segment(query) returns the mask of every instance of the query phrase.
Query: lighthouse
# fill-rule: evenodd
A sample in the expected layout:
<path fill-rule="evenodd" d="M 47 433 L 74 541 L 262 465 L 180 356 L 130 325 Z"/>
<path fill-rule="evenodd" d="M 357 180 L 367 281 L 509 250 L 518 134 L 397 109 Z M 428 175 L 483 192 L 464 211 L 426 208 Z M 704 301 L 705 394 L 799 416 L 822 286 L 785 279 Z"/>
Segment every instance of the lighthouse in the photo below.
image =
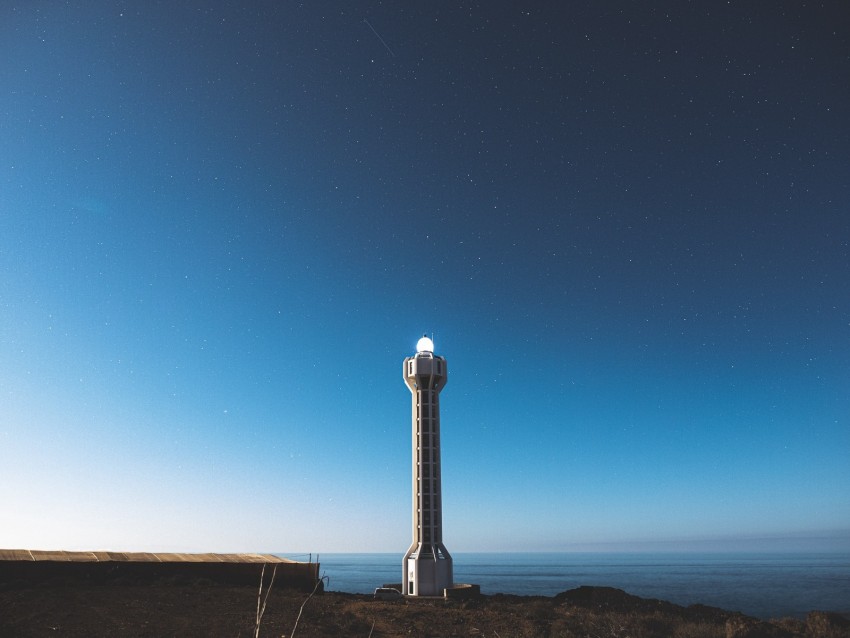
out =
<path fill-rule="evenodd" d="M 446 589 L 453 586 L 452 558 L 443 544 L 440 449 L 440 420 L 439 395 L 447 380 L 447 366 L 445 358 L 435 355 L 433 341 L 424 335 L 417 343 L 415 355 L 404 359 L 403 376 L 412 396 L 412 542 L 403 559 L 403 590 L 407 596 L 443 596 Z"/>

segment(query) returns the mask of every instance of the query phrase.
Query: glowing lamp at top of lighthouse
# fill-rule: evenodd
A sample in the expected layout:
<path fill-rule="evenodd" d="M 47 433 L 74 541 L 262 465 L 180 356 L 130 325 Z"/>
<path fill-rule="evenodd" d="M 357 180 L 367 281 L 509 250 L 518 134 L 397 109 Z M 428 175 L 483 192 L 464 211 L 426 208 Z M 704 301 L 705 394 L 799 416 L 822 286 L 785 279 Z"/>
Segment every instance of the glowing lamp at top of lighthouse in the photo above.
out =
<path fill-rule="evenodd" d="M 432 339 L 428 338 L 427 336 L 423 335 L 418 341 L 416 345 L 416 349 L 417 353 L 434 353 L 434 345 Z"/>

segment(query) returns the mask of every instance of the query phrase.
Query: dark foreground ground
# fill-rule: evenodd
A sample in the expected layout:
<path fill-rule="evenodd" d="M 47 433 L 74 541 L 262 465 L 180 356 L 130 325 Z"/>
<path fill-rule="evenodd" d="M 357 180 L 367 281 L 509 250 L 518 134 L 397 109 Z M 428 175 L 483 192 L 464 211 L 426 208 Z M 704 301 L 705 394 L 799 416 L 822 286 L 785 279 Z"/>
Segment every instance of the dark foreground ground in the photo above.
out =
<path fill-rule="evenodd" d="M 813 611 L 805 621 L 786 619 L 765 623 L 730 612 L 703 606 L 680 607 L 666 602 L 636 598 L 616 589 L 583 587 L 551 597 L 485 596 L 465 601 L 374 601 L 368 596 L 329 592 L 314 595 L 285 589 L 272 589 L 260 627 L 260 637 L 308 638 L 322 636 L 394 637 L 459 636 L 503 638 L 524 637 L 640 638 L 645 637 L 704 638 L 714 637 L 739 638 L 805 636 L 823 638 L 850 637 L 850 621 L 841 616 Z M 0 589 L 0 636 L 33 637 L 145 636 L 150 637 L 228 636 L 232 638 L 254 636 L 258 597 L 256 588 L 224 586 L 201 580 L 189 583 L 52 585 Z M 303 611 L 296 628 L 296 620 L 303 604 Z"/>

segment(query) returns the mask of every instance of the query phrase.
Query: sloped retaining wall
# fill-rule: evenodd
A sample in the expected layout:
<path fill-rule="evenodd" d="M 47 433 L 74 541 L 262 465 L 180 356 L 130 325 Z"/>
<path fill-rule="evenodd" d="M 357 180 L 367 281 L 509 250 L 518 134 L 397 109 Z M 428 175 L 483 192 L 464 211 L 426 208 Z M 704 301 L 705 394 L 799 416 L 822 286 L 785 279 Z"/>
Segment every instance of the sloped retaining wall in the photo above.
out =
<path fill-rule="evenodd" d="M 272 555 L 252 554 L 157 554 L 98 552 L 39 552 L 27 550 L 0 550 L 0 587 L 23 587 L 35 585 L 65 585 L 76 582 L 95 584 L 137 585 L 150 583 L 165 584 L 186 584 L 202 580 L 227 585 L 244 586 L 258 586 L 264 564 L 266 585 L 271 581 L 272 570 L 276 569 L 275 587 L 288 587 L 311 592 L 318 580 L 319 563 L 290 561 Z"/>

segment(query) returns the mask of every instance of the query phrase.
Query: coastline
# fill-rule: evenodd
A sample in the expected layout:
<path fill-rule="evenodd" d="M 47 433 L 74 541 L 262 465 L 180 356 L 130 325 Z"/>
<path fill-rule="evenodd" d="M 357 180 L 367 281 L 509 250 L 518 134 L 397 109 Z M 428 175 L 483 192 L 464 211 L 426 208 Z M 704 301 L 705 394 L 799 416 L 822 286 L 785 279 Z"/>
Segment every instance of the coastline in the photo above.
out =
<path fill-rule="evenodd" d="M 602 587 L 581 587 L 550 596 L 485 595 L 465 601 L 421 600 L 377 601 L 368 595 L 329 591 L 310 596 L 303 591 L 272 587 L 261 624 L 260 636 L 290 636 L 298 616 L 297 637 L 339 636 L 388 637 L 433 636 L 570 637 L 603 635 L 617 637 L 679 636 L 683 638 L 739 638 L 761 636 L 780 638 L 850 638 L 850 618 L 836 613 L 812 611 L 802 620 L 789 618 L 764 621 L 732 611 L 701 605 L 682 606 L 660 600 L 640 598 L 617 589 Z M 33 586 L 6 585 L 0 588 L 0 636 L 30 637 L 57 636 L 76 638 L 86 636 L 253 636 L 259 595 L 256 587 L 223 585 L 204 579 L 170 579 L 140 584 L 131 582 L 96 584 L 65 579 Z"/>

